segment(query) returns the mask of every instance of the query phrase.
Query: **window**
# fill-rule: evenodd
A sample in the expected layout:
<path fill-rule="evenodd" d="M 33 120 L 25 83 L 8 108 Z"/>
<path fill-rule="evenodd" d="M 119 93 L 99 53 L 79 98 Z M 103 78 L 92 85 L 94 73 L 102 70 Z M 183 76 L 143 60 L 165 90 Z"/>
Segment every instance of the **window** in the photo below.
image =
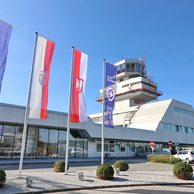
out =
<path fill-rule="evenodd" d="M 115 152 L 120 152 L 120 142 L 116 142 L 115 147 Z"/>
<path fill-rule="evenodd" d="M 37 143 L 39 131 L 38 128 L 34 127 L 29 127 L 28 129 L 27 136 L 26 151 L 26 153 L 36 153 L 37 151 Z"/>
<path fill-rule="evenodd" d="M 134 72 L 135 68 L 135 63 L 132 63 L 131 66 L 131 72 Z"/>
<path fill-rule="evenodd" d="M 4 125 L 3 134 L 5 136 L 14 136 L 15 134 L 15 126 L 8 125 Z"/>
<path fill-rule="evenodd" d="M 124 72 L 125 72 L 125 68 L 126 70 L 125 65 L 126 64 L 122 64 L 121 67 L 121 71 Z"/>
<path fill-rule="evenodd" d="M 104 141 L 104 151 L 107 152 L 108 152 L 108 141 Z"/>
<path fill-rule="evenodd" d="M 83 139 L 84 145 L 84 157 L 87 157 L 88 149 L 88 140 L 87 139 Z"/>
<path fill-rule="evenodd" d="M 140 73 L 143 73 L 143 66 L 140 65 L 139 70 Z"/>
<path fill-rule="evenodd" d="M 84 151 L 83 139 L 79 138 L 76 138 L 76 150 L 75 148 L 76 152 L 75 150 L 75 156 L 78 157 L 83 157 L 83 153 L 85 150 Z"/>
<path fill-rule="evenodd" d="M 67 131 L 64 131 L 60 130 L 59 133 L 58 148 L 58 157 L 65 157 L 66 153 L 66 137 Z"/>
<path fill-rule="evenodd" d="M 190 111 L 188 111 L 180 108 L 174 107 L 174 111 L 177 112 L 181 113 L 192 116 L 194 114 Z"/>
<path fill-rule="evenodd" d="M 126 71 L 129 72 L 130 72 L 130 63 L 127 63 L 126 66 Z"/>
<path fill-rule="evenodd" d="M 17 126 L 16 129 L 15 137 L 14 146 L 14 152 L 17 152 L 15 153 L 19 152 L 20 154 L 21 150 L 22 141 L 23 133 L 23 126 Z"/>
<path fill-rule="evenodd" d="M 188 128 L 188 133 L 190 134 L 194 133 L 193 132 L 191 128 Z"/>
<path fill-rule="evenodd" d="M 182 128 L 183 127 L 179 126 L 179 132 L 182 132 Z"/>
<path fill-rule="evenodd" d="M 109 141 L 109 152 L 114 152 L 114 141 Z"/>
<path fill-rule="evenodd" d="M 185 127 L 185 133 L 188 133 L 188 127 Z"/>
<path fill-rule="evenodd" d="M 139 66 L 141 65 L 137 64 L 136 65 L 136 72 L 139 72 Z"/>
<path fill-rule="evenodd" d="M 179 126 L 178 125 L 174 126 L 176 127 L 176 132 L 179 132 Z"/>
<path fill-rule="evenodd" d="M 49 138 L 48 147 L 48 153 L 53 157 L 57 157 L 57 153 L 58 141 L 58 130 L 50 130 Z"/>
<path fill-rule="evenodd" d="M 117 66 L 117 74 L 121 73 L 121 66 Z"/>
<path fill-rule="evenodd" d="M 43 152 L 44 154 L 47 153 L 48 138 L 48 134 L 49 130 L 47 129 L 39 129 L 38 145 L 38 149 L 37 152 L 42 154 Z"/>
<path fill-rule="evenodd" d="M 174 125 L 172 125 L 172 131 L 176 131 L 176 126 Z"/>
<path fill-rule="evenodd" d="M 131 144 L 131 152 L 135 152 L 135 143 L 133 141 Z"/>
<path fill-rule="evenodd" d="M 145 151 L 144 150 L 144 144 L 142 143 L 140 143 L 139 150 L 141 152 Z"/>
<path fill-rule="evenodd" d="M 127 152 L 130 152 L 130 144 L 128 143 L 125 148 L 126 153 Z"/>
<path fill-rule="evenodd" d="M 121 142 L 120 148 L 121 150 L 121 152 L 125 152 L 125 150 L 126 142 Z"/>
<path fill-rule="evenodd" d="M 101 152 L 101 141 L 97 140 L 97 152 Z"/>
<path fill-rule="evenodd" d="M 149 147 L 150 147 L 148 143 L 144 143 L 144 151 L 147 152 L 149 151 Z"/>
<path fill-rule="evenodd" d="M 2 136 L 1 143 L 1 149 L 0 150 L 1 152 L 12 153 L 14 140 L 14 137 L 4 136 Z"/>
<path fill-rule="evenodd" d="M 101 141 L 100 140 L 97 140 L 97 152 L 101 152 L 101 146 L 102 148 Z M 104 141 L 104 151 L 108 152 L 108 141 Z"/>
<path fill-rule="evenodd" d="M 139 143 L 135 143 L 135 152 L 139 152 Z"/>
<path fill-rule="evenodd" d="M 164 131 L 165 129 L 165 124 L 163 123 L 161 123 L 161 127 Z"/>

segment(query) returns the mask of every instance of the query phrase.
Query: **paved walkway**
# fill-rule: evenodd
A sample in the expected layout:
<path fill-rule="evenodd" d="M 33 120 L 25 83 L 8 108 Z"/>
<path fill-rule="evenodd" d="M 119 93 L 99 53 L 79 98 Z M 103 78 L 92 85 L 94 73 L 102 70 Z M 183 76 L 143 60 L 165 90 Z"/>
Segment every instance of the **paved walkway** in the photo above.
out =
<path fill-rule="evenodd" d="M 104 188 L 121 187 L 132 186 L 159 185 L 194 184 L 194 177 L 190 180 L 182 180 L 178 179 L 174 176 L 172 172 L 156 172 L 146 171 L 142 172 L 138 171 L 132 171 L 120 172 L 120 175 L 114 174 L 114 178 L 111 180 L 99 180 L 96 175 L 96 171 L 84 171 L 84 180 L 80 181 L 77 174 L 77 171 L 68 171 L 68 175 L 64 175 L 64 173 L 47 172 L 33 173 L 22 173 L 22 179 L 18 179 L 18 174 L 7 174 L 6 184 L 0 189 L 0 193 L 6 194 L 27 193 L 35 193 L 63 191 L 76 190 L 85 189 Z M 25 177 L 27 177 L 32 175 L 33 183 L 31 187 L 26 187 Z"/>

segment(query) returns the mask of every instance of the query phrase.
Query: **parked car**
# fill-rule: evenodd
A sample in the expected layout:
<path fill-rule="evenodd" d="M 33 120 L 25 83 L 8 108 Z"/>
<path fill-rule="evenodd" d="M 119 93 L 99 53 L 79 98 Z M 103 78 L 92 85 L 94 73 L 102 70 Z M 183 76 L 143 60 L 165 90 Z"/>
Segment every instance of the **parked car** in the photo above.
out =
<path fill-rule="evenodd" d="M 181 151 L 174 155 L 173 157 L 178 158 L 179 158 L 184 162 L 189 163 L 187 164 L 194 162 L 194 151 L 190 150 L 181 150 Z"/>
<path fill-rule="evenodd" d="M 84 151 L 84 154 L 87 154 L 87 152 L 84 148 L 84 150 L 81 148 L 75 148 L 77 149 L 73 148 L 71 151 L 71 155 L 72 154 L 76 153 L 74 152 L 83 154 Z"/>

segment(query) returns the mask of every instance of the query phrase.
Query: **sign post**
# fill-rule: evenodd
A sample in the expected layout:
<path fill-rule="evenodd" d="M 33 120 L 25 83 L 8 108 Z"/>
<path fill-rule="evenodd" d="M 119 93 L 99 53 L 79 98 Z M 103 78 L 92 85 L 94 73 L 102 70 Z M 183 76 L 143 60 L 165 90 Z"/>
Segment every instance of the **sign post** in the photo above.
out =
<path fill-rule="evenodd" d="M 172 163 L 171 154 L 172 145 L 172 141 L 171 140 L 168 142 L 169 146 L 170 156 L 170 165 Z"/>
<path fill-rule="evenodd" d="M 154 151 L 153 153 L 155 143 L 152 141 L 151 140 L 150 145 L 152 150 L 152 154 L 154 154 Z"/>

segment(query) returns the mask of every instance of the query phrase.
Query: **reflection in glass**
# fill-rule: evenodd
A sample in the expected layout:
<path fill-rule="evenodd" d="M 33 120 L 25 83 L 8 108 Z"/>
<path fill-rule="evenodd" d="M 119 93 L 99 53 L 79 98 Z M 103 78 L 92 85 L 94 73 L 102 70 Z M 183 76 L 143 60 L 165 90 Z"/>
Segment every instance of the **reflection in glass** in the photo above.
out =
<path fill-rule="evenodd" d="M 121 142 L 120 148 L 121 150 L 121 152 L 125 152 L 125 150 L 126 142 Z"/>
<path fill-rule="evenodd" d="M 53 157 L 57 157 L 57 149 L 58 135 L 58 130 L 50 130 L 49 139 L 48 150 L 48 154 Z"/>
<path fill-rule="evenodd" d="M 59 133 L 59 137 L 58 148 L 58 157 L 65 157 L 66 155 L 66 137 L 67 131 L 61 131 L 60 129 Z"/>
<path fill-rule="evenodd" d="M 13 147 L 13 145 L 14 137 L 2 136 L 1 143 L 1 145 L 0 152 L 11 153 L 12 153 Z"/>
<path fill-rule="evenodd" d="M 83 157 L 84 148 L 83 141 L 82 139 L 78 138 L 76 140 L 76 149 L 74 149 L 75 153 L 75 157 Z"/>
<path fill-rule="evenodd" d="M 23 126 L 17 126 L 16 129 L 15 137 L 14 148 L 14 153 L 21 153 L 22 138 L 23 134 Z"/>
<path fill-rule="evenodd" d="M 47 129 L 41 129 L 40 127 L 39 131 L 38 144 L 38 148 L 37 153 L 43 154 L 42 153 L 44 154 L 47 153 L 48 136 L 48 134 L 49 130 Z"/>
<path fill-rule="evenodd" d="M 117 66 L 117 74 L 121 73 L 121 67 L 119 66 Z"/>
<path fill-rule="evenodd" d="M 76 153 L 75 148 L 76 150 L 75 145 L 75 140 L 70 140 L 69 143 L 69 147 L 68 156 L 71 157 L 76 157 Z M 70 134 L 70 136 L 71 136 L 71 135 Z"/>
<path fill-rule="evenodd" d="M 109 152 L 114 152 L 114 141 L 109 141 Z"/>
<path fill-rule="evenodd" d="M 122 64 L 121 67 L 121 71 L 124 72 L 125 72 L 125 64 Z"/>
<path fill-rule="evenodd" d="M 26 151 L 26 153 L 33 153 L 35 152 L 36 154 L 37 148 L 38 132 L 38 128 L 33 127 L 29 127 L 28 129 L 27 136 Z"/>
<path fill-rule="evenodd" d="M 88 149 L 88 140 L 87 139 L 83 139 L 84 145 L 84 157 L 87 157 Z"/>
<path fill-rule="evenodd" d="M 9 125 L 4 125 L 3 134 L 5 136 L 14 136 L 15 134 L 15 126 Z"/>

